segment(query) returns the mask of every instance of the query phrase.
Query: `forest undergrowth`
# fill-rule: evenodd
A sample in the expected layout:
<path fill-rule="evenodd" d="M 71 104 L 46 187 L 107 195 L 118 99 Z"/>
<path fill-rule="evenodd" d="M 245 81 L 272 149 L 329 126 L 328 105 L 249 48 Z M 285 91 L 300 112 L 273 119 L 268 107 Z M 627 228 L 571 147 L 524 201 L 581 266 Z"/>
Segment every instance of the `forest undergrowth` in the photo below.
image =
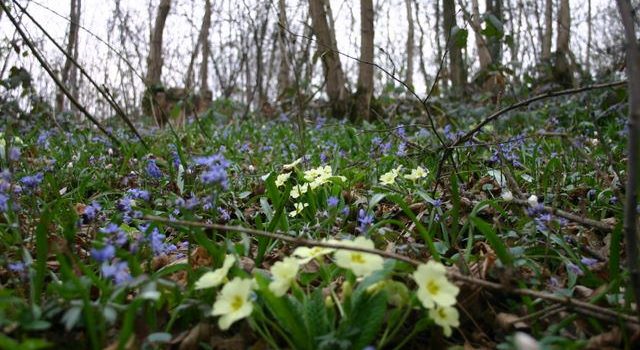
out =
<path fill-rule="evenodd" d="M 26 112 L 7 102 L 3 111 L 17 115 L 7 121 L 0 139 L 2 172 L 0 182 L 0 348 L 15 349 L 67 348 L 292 349 L 401 349 L 405 348 L 598 349 L 637 346 L 638 327 L 621 244 L 627 132 L 626 89 L 610 88 L 539 101 L 501 116 L 464 142 L 458 139 L 498 107 L 490 104 L 463 104 L 441 101 L 433 130 L 420 110 L 388 109 L 390 117 L 381 122 L 359 124 L 323 117 L 321 111 L 309 111 L 302 118 L 284 113 L 268 120 L 260 114 L 241 120 L 244 108 L 230 103 L 218 106 L 181 130 L 142 130 L 149 149 L 119 128 L 112 128 L 120 147 L 102 134 L 59 119 L 54 124 L 36 109 Z M 442 143 L 455 146 L 443 160 Z"/>

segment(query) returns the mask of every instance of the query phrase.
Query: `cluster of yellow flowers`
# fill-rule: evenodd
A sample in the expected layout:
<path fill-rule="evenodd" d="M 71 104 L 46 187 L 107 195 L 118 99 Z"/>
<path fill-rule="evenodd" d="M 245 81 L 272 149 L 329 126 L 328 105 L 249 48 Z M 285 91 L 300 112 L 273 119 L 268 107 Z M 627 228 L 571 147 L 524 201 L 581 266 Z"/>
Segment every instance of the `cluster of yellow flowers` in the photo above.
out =
<path fill-rule="evenodd" d="M 333 253 L 335 262 L 339 267 L 350 270 L 359 278 L 364 278 L 383 268 L 384 260 L 380 255 L 352 250 L 317 247 L 297 247 L 291 256 L 275 263 L 271 268 L 272 279 L 268 286 L 269 291 L 278 297 L 284 296 L 294 283 L 301 266 L 314 259 L 318 259 L 325 255 Z M 228 271 L 236 261 L 234 255 L 226 255 L 223 266 L 214 271 L 205 273 L 195 284 L 195 289 L 213 288 L 225 283 L 218 295 L 210 315 L 220 316 L 218 323 L 220 329 L 226 330 L 236 321 L 249 316 L 253 310 L 252 296 L 257 284 L 253 279 L 242 278 L 236 277 L 229 282 L 227 278 Z M 446 336 L 451 336 L 453 327 L 459 326 L 459 315 L 454 306 L 460 289 L 447 279 L 444 265 L 432 261 L 419 266 L 412 276 L 418 287 L 416 292 L 418 298 L 436 324 L 442 327 Z M 357 248 L 374 249 L 374 241 L 361 236 L 351 240 L 324 240 L 328 243 L 337 244 Z"/>
<path fill-rule="evenodd" d="M 290 198 L 297 199 L 310 190 L 313 190 L 328 182 L 333 178 L 339 179 L 344 182 L 347 178 L 343 176 L 332 175 L 332 168 L 328 165 L 324 165 L 303 172 L 303 177 L 306 182 L 302 184 L 297 184 L 291 189 Z M 282 188 L 291 177 L 291 172 L 286 172 L 276 176 L 275 185 Z M 294 217 L 302 212 L 308 205 L 307 203 L 295 203 L 294 206 L 295 210 L 290 212 L 289 216 Z M 301 160 L 296 160 L 298 161 L 286 165 L 282 168 L 289 170 L 295 167 Z"/>
<path fill-rule="evenodd" d="M 396 183 L 396 178 L 400 175 L 400 171 L 403 166 L 399 166 L 380 176 L 379 182 L 383 185 L 392 185 Z M 420 166 L 416 167 L 418 168 L 413 169 L 410 173 L 403 176 L 404 178 L 415 182 L 427 176 L 429 172 Z"/>

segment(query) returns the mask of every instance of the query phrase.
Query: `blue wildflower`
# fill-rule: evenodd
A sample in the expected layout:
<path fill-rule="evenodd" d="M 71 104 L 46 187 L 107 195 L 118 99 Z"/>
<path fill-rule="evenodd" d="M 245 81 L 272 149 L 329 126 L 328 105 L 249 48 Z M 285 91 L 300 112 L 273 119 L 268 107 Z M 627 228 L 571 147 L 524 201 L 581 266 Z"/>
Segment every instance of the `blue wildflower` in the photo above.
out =
<path fill-rule="evenodd" d="M 586 257 L 582 257 L 581 259 L 581 263 L 591 268 L 592 267 L 597 263 L 598 263 L 598 260 L 593 258 Z"/>
<path fill-rule="evenodd" d="M 116 250 L 114 246 L 109 244 L 108 244 L 101 249 L 92 248 L 91 253 L 92 258 L 98 262 L 102 263 L 103 262 L 108 261 L 115 257 Z"/>
<path fill-rule="evenodd" d="M 147 161 L 147 165 L 146 169 L 147 173 L 151 178 L 158 179 L 163 177 L 163 173 L 157 165 L 155 159 L 150 159 Z"/>
<path fill-rule="evenodd" d="M 150 195 L 148 191 L 144 190 L 137 189 L 133 188 L 135 189 L 130 189 L 126 192 L 130 195 L 131 198 L 136 199 L 140 199 L 145 201 L 149 201 L 150 199 Z"/>
<path fill-rule="evenodd" d="M 160 232 L 157 228 L 154 228 L 148 236 L 147 239 L 152 250 L 155 255 L 159 255 L 165 252 L 166 246 L 164 240 L 166 236 Z"/>
<path fill-rule="evenodd" d="M 12 161 L 16 161 L 20 159 L 21 153 L 20 149 L 17 147 L 11 147 L 9 150 L 8 158 Z"/>
<path fill-rule="evenodd" d="M 39 172 L 39 173 L 21 178 L 20 182 L 28 189 L 34 189 L 43 181 L 44 175 L 43 173 Z"/>
<path fill-rule="evenodd" d="M 336 197 L 334 196 L 332 196 L 327 199 L 327 206 L 332 208 L 337 206 L 339 202 L 339 199 Z"/>
<path fill-rule="evenodd" d="M 0 212 L 7 212 L 9 208 L 9 201 L 10 197 L 3 193 L 0 193 Z"/>
<path fill-rule="evenodd" d="M 129 271 L 128 263 L 125 261 L 121 261 L 110 264 L 104 262 L 101 267 L 101 271 L 104 278 L 111 278 L 117 285 L 131 280 L 132 278 Z"/>
<path fill-rule="evenodd" d="M 584 275 L 584 273 L 579 266 L 571 262 L 568 262 L 566 265 L 568 271 L 578 276 L 580 276 Z"/>
<path fill-rule="evenodd" d="M 88 223 L 95 219 L 95 218 L 102 208 L 101 208 L 100 204 L 94 201 L 89 205 L 85 207 L 83 215 L 83 222 Z"/>
<path fill-rule="evenodd" d="M 358 217 L 357 220 L 359 224 L 358 230 L 363 233 L 366 232 L 369 227 L 373 222 L 374 218 L 372 214 L 367 214 L 364 209 L 360 209 L 358 213 Z"/>

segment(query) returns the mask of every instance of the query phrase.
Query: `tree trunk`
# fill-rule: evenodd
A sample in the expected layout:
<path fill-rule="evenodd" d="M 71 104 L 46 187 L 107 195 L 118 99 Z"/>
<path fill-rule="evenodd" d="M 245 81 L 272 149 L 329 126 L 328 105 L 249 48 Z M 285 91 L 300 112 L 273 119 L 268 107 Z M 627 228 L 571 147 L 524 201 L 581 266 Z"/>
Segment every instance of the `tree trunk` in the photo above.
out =
<path fill-rule="evenodd" d="M 373 66 L 364 62 L 373 62 L 374 58 L 374 13 L 372 0 L 361 0 L 360 5 L 361 29 L 360 60 L 365 61 L 359 63 L 359 72 L 357 86 L 357 116 L 366 120 L 370 120 L 370 106 L 373 90 Z"/>
<path fill-rule="evenodd" d="M 325 9 L 323 0 L 310 0 L 309 5 L 309 10 L 312 21 L 313 30 L 317 40 L 317 44 L 318 56 L 321 57 L 326 83 L 326 92 L 330 102 L 333 115 L 337 117 L 342 117 L 345 113 L 347 109 L 347 99 L 349 94 L 345 86 L 346 80 L 335 44 L 335 37 L 332 37 L 332 32 L 327 21 L 327 12 Z"/>
<path fill-rule="evenodd" d="M 551 51 L 553 28 L 553 20 L 552 16 L 553 10 L 553 0 L 545 0 L 545 16 L 544 14 L 545 21 L 545 25 L 544 36 L 542 44 L 542 56 L 541 54 L 543 60 L 549 60 L 551 55 Z"/>
<path fill-rule="evenodd" d="M 487 43 L 487 39 L 483 36 L 482 32 L 478 0 L 472 0 L 472 17 L 470 21 L 476 40 L 476 46 L 478 51 L 478 55 L 480 66 L 480 72 L 486 71 L 492 62 L 492 56 L 489 50 Z"/>
<path fill-rule="evenodd" d="M 456 23 L 455 0 L 443 0 L 443 31 L 446 39 L 447 37 L 449 42 L 448 48 L 449 52 L 449 72 L 451 84 L 455 95 L 463 95 L 466 82 L 466 71 L 463 60 L 461 47 L 455 43 L 455 38 L 451 37 L 453 28 L 456 27 Z"/>
<path fill-rule="evenodd" d="M 66 51 L 73 59 L 77 61 L 78 53 L 78 40 L 80 20 L 81 4 L 81 0 L 70 0 L 70 25 Z M 66 58 L 64 65 L 61 72 L 61 81 L 68 86 L 69 90 L 75 98 L 77 95 L 77 67 L 75 66 L 70 58 Z M 58 114 L 63 111 L 64 107 L 65 96 L 61 89 L 58 89 L 55 102 L 55 110 Z"/>
<path fill-rule="evenodd" d="M 414 54 L 415 47 L 414 40 L 414 24 L 412 8 L 412 0 L 405 0 L 407 15 L 408 26 L 407 35 L 407 41 L 406 45 L 407 55 L 407 64 L 406 69 L 405 82 L 408 86 L 413 87 Z"/>
<path fill-rule="evenodd" d="M 421 24 L 421 18 L 419 10 L 419 5 L 417 2 L 415 5 L 415 9 L 418 27 L 420 31 L 419 45 L 418 48 L 419 66 L 421 74 L 422 74 L 425 86 L 425 94 L 429 94 L 430 88 L 430 83 L 428 74 L 426 68 L 426 64 L 424 59 L 424 55 L 423 51 L 424 47 L 424 29 Z"/>
<path fill-rule="evenodd" d="M 626 257 L 631 283 L 630 283 L 635 299 L 636 304 L 640 303 L 640 262 L 638 240 L 639 223 L 637 219 L 638 191 L 638 180 L 640 176 L 640 48 L 637 41 L 634 10 L 629 0 L 617 0 L 618 8 L 621 15 L 626 38 L 627 60 L 627 75 L 629 94 L 628 150 L 626 194 L 623 220 Z M 636 312 L 640 319 L 640 308 Z"/>
<path fill-rule="evenodd" d="M 560 0 L 558 15 L 557 37 L 556 41 L 557 51 L 562 52 L 568 54 L 569 50 L 570 34 L 570 11 L 569 0 Z"/>
<path fill-rule="evenodd" d="M 200 39 L 202 47 L 202 62 L 200 68 L 199 74 L 200 82 L 200 94 L 202 98 L 207 92 L 211 95 L 208 83 L 208 70 L 209 60 L 208 62 L 210 51 L 209 35 L 211 24 L 211 15 L 212 17 L 211 0 L 205 0 L 205 14 L 204 14 L 202 26 L 200 34 Z"/>
<path fill-rule="evenodd" d="M 487 45 L 489 49 L 493 63 L 497 63 L 501 62 L 502 56 L 502 51 L 501 38 L 497 37 L 491 37 L 487 39 Z M 494 16 L 502 23 L 504 28 L 504 20 L 503 11 L 502 0 L 486 0 L 486 12 Z"/>
<path fill-rule="evenodd" d="M 588 6 L 587 23 L 588 29 L 587 38 L 586 57 L 585 68 L 586 74 L 589 78 L 591 75 L 591 56 L 590 51 L 591 53 L 592 37 L 592 4 L 591 0 L 588 0 Z"/>
<path fill-rule="evenodd" d="M 286 40 L 286 32 L 285 28 L 288 28 L 288 23 L 286 11 L 285 0 L 278 0 L 278 16 L 279 20 L 278 41 L 280 53 L 280 62 L 277 81 L 278 91 L 278 98 L 282 98 L 291 85 L 289 64 Z"/>
<path fill-rule="evenodd" d="M 161 79 L 163 63 L 162 53 L 163 37 L 163 33 L 167 17 L 169 13 L 171 5 L 171 0 L 161 0 L 157 10 L 154 26 L 151 33 L 150 40 L 150 48 L 147 60 L 147 72 L 145 80 L 145 84 L 149 87 L 161 85 Z"/>

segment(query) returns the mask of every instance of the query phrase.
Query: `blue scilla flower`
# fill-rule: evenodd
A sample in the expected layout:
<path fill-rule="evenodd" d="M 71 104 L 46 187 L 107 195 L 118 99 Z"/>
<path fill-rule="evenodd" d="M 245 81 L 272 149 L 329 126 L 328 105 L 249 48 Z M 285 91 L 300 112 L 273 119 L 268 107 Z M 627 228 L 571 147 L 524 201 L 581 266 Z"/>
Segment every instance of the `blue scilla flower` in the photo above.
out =
<path fill-rule="evenodd" d="M 332 196 L 327 199 L 327 206 L 332 208 L 337 206 L 339 202 L 339 199 L 336 197 L 334 196 Z"/>
<path fill-rule="evenodd" d="M 150 199 L 150 195 L 148 191 L 144 190 L 137 189 L 133 188 L 135 189 L 129 189 L 127 192 L 130 197 L 134 199 L 140 199 L 144 201 L 149 201 Z"/>
<path fill-rule="evenodd" d="M 106 262 L 102 263 L 101 270 L 103 277 L 106 278 L 112 279 L 116 285 L 129 281 L 132 279 L 131 275 L 129 271 L 128 263 L 125 261 L 119 261 L 112 264 Z"/>
<path fill-rule="evenodd" d="M 9 203 L 10 197 L 5 194 L 0 192 L 0 212 L 7 212 L 9 207 Z"/>
<path fill-rule="evenodd" d="M 101 249 L 92 248 L 91 253 L 91 257 L 98 262 L 102 263 L 103 262 L 109 261 L 115 257 L 116 250 L 114 246 L 110 244 L 108 244 Z"/>
<path fill-rule="evenodd" d="M 24 176 L 20 181 L 25 188 L 30 189 L 34 189 L 43 181 L 44 175 L 44 174 L 40 172 L 34 175 Z"/>
<path fill-rule="evenodd" d="M 360 209 L 358 213 L 358 217 L 357 220 L 359 224 L 358 230 L 364 233 L 369 227 L 373 222 L 374 218 L 375 217 L 371 214 L 367 214 L 364 209 Z"/>
<path fill-rule="evenodd" d="M 158 179 L 163 177 L 163 173 L 157 165 L 155 160 L 154 159 L 150 159 L 147 161 L 147 165 L 146 169 L 147 173 L 151 178 Z"/>
<path fill-rule="evenodd" d="M 95 219 L 96 217 L 100 212 L 102 208 L 101 208 L 100 204 L 94 201 L 89 205 L 85 207 L 83 215 L 83 222 L 88 223 Z"/>

